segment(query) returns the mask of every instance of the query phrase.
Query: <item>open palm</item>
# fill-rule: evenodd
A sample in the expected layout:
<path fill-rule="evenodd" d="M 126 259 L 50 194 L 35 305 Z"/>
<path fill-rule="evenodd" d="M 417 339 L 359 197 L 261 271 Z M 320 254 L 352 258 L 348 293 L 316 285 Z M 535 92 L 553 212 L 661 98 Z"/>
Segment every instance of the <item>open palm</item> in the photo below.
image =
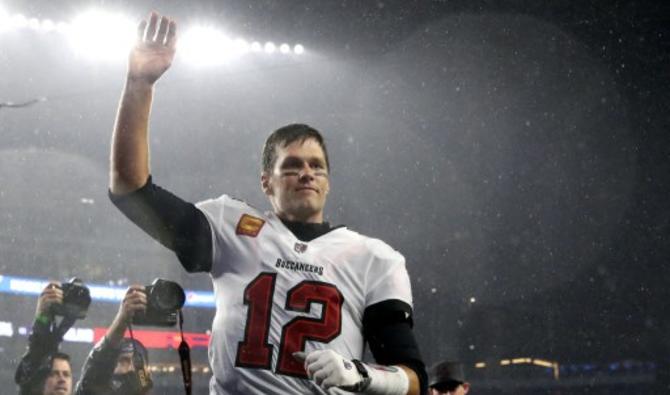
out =
<path fill-rule="evenodd" d="M 170 66 L 174 58 L 176 50 L 176 23 L 165 16 L 160 17 L 157 13 L 151 13 L 148 19 L 141 22 L 138 28 L 138 34 L 137 41 L 129 56 L 128 71 L 129 78 L 140 80 L 150 83 L 154 83 Z"/>

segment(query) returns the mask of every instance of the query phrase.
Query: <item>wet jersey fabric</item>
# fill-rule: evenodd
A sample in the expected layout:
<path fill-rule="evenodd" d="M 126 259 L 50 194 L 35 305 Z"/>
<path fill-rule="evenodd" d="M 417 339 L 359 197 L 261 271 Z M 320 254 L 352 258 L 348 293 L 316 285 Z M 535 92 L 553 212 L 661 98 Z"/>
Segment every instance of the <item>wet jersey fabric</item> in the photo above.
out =
<path fill-rule="evenodd" d="M 196 204 L 210 222 L 212 242 L 212 266 L 210 271 L 216 302 L 216 314 L 213 320 L 209 356 L 213 374 L 209 389 L 211 394 L 326 394 L 307 378 L 301 362 L 293 358 L 293 352 L 332 349 L 348 359 L 361 359 L 364 351 L 362 319 L 366 307 L 385 300 L 399 300 L 411 306 L 412 302 L 410 283 L 403 256 L 382 241 L 364 236 L 345 227 L 336 228 L 308 242 L 300 241 L 274 213 L 260 211 L 238 200 L 225 195 Z"/>

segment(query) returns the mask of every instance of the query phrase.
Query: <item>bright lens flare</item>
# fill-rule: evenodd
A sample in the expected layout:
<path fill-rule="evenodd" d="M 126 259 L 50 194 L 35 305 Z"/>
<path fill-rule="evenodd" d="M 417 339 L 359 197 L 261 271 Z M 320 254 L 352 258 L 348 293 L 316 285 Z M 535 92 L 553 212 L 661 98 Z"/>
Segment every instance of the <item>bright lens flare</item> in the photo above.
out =
<path fill-rule="evenodd" d="M 262 51 L 262 45 L 258 42 L 256 41 L 251 44 L 250 49 L 253 52 L 258 52 Z"/>
<path fill-rule="evenodd" d="M 41 29 L 46 32 L 50 32 L 56 29 L 56 25 L 53 21 L 49 19 L 46 19 L 41 21 L 40 26 Z"/>
<path fill-rule="evenodd" d="M 136 34 L 136 26 L 131 20 L 121 15 L 93 10 L 78 15 L 68 27 L 65 32 L 73 48 L 77 54 L 94 60 L 113 60 L 124 61 L 135 40 Z"/>
<path fill-rule="evenodd" d="M 28 20 L 24 15 L 20 14 L 16 14 L 10 18 L 9 21 L 8 26 L 15 29 L 24 28 L 28 26 Z"/>
<path fill-rule="evenodd" d="M 5 10 L 0 6 L 0 34 L 4 31 L 9 30 L 10 19 L 9 16 Z"/>
<path fill-rule="evenodd" d="M 223 64 L 245 52 L 245 43 L 231 40 L 224 35 L 221 31 L 211 27 L 193 27 L 184 33 L 178 42 L 178 51 L 182 54 L 180 57 L 195 65 L 202 66 L 211 66 Z"/>
<path fill-rule="evenodd" d="M 274 53 L 276 49 L 276 45 L 272 42 L 267 42 L 264 46 L 264 51 L 269 54 Z"/>

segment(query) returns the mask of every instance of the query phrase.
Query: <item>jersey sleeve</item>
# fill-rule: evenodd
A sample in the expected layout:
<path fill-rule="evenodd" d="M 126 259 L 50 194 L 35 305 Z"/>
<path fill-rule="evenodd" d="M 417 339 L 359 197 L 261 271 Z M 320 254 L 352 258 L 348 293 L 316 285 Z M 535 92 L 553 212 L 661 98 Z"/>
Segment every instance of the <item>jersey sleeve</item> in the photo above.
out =
<path fill-rule="evenodd" d="M 231 254 L 231 250 L 235 244 L 235 240 L 233 240 L 235 230 L 234 227 L 245 207 L 249 207 L 244 203 L 225 195 L 214 199 L 210 199 L 196 203 L 196 208 L 203 213 L 210 225 L 212 247 L 211 254 L 212 265 L 210 273 L 216 275 L 228 269 L 224 266 L 230 261 Z"/>
<path fill-rule="evenodd" d="M 413 306 L 410 280 L 405 265 L 405 260 L 402 255 L 380 240 L 371 239 L 367 242 L 372 254 L 372 263 L 367 278 L 369 279 L 366 294 L 366 306 L 370 306 L 386 300 L 399 300 Z"/>
<path fill-rule="evenodd" d="M 174 251 L 185 269 L 190 272 L 208 272 L 211 267 L 210 257 L 211 252 L 209 224 L 202 213 L 191 203 L 185 201 L 168 191 L 153 183 L 151 175 L 144 186 L 133 192 L 123 195 L 114 195 L 110 190 L 108 194 L 113 204 L 129 219 L 153 238 L 168 248 Z"/>

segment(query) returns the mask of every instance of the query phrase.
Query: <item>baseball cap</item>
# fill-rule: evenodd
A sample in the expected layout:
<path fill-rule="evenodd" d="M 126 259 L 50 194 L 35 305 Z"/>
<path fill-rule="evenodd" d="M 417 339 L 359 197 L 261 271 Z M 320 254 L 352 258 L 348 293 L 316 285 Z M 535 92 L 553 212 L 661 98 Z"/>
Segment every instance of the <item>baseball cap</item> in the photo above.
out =
<path fill-rule="evenodd" d="M 444 361 L 436 364 L 431 367 L 428 372 L 429 380 L 429 388 L 438 384 L 450 382 L 463 383 L 467 382 L 466 381 L 462 363 L 452 361 Z"/>
<path fill-rule="evenodd" d="M 147 350 L 143 344 L 139 341 L 135 339 L 123 338 L 120 344 L 120 354 L 127 353 L 133 353 L 141 357 L 145 364 L 148 363 L 148 354 Z"/>

